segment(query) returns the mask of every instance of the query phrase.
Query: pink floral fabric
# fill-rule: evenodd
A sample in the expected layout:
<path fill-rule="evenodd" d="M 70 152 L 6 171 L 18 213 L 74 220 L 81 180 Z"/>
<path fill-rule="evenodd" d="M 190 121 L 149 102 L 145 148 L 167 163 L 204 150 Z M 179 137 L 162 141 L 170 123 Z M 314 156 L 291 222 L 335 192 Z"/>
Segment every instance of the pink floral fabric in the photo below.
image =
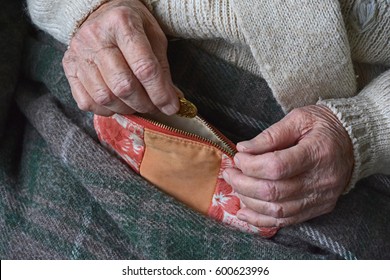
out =
<path fill-rule="evenodd" d="M 244 232 L 259 234 L 265 237 L 271 237 L 276 233 L 278 229 L 274 227 L 266 228 L 262 228 L 256 227 L 238 219 L 236 215 L 238 211 L 241 207 L 241 201 L 236 193 L 233 189 L 223 178 L 222 174 L 225 169 L 233 167 L 234 165 L 233 159 L 224 154 L 222 156 L 221 167 L 218 176 L 215 190 L 210 207 L 209 208 L 208 215 L 216 220 L 228 225 L 235 227 Z"/>
<path fill-rule="evenodd" d="M 114 151 L 116 153 L 133 168 L 136 172 L 140 173 L 140 164 L 141 164 L 145 149 L 144 136 L 144 128 L 135 122 L 121 115 L 116 114 L 110 117 L 104 117 L 95 115 L 94 124 L 97 134 L 102 144 L 109 149 Z"/>
<path fill-rule="evenodd" d="M 97 134 L 100 140 L 103 145 L 117 154 L 133 168 L 136 172 L 140 173 L 140 166 L 145 152 L 144 133 L 144 127 L 129 117 L 116 114 L 110 117 L 95 116 L 94 123 Z M 212 218 L 220 222 L 233 226 L 244 232 L 259 234 L 265 237 L 271 237 L 277 232 L 277 228 L 262 228 L 256 227 L 238 219 L 236 215 L 241 206 L 241 201 L 236 193 L 232 188 L 223 178 L 222 173 L 227 168 L 234 167 L 234 163 L 232 158 L 222 153 L 221 164 L 216 183 L 214 194 L 207 214 Z"/>

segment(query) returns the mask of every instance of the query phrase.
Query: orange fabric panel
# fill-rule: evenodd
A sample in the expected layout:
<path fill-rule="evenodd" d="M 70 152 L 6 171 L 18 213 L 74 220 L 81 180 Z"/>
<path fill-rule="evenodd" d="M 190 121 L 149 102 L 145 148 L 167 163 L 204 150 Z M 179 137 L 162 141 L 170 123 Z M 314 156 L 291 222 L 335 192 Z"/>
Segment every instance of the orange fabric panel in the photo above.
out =
<path fill-rule="evenodd" d="M 210 205 L 215 188 L 217 178 L 221 162 L 221 152 L 214 147 L 199 143 L 186 139 L 182 139 L 145 129 L 144 138 L 146 148 L 140 170 L 141 175 L 170 195 L 181 201 L 201 213 L 206 214 Z"/>

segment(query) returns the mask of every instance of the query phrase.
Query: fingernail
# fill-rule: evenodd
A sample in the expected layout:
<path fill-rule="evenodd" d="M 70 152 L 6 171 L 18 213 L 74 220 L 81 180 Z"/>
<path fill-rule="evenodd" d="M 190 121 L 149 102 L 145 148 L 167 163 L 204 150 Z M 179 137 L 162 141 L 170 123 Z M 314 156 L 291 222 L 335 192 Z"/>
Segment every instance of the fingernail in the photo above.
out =
<path fill-rule="evenodd" d="M 176 108 L 176 106 L 171 105 L 173 104 L 169 104 L 167 105 L 162 108 L 161 109 L 162 112 L 167 115 L 171 115 L 175 114 L 178 110 L 180 108 Z"/>
<path fill-rule="evenodd" d="M 240 152 L 244 152 L 250 148 L 250 146 L 248 142 L 241 142 L 237 144 L 237 150 Z"/>
<path fill-rule="evenodd" d="M 237 218 L 243 221 L 247 221 L 247 216 L 244 214 L 240 212 L 237 213 Z"/>

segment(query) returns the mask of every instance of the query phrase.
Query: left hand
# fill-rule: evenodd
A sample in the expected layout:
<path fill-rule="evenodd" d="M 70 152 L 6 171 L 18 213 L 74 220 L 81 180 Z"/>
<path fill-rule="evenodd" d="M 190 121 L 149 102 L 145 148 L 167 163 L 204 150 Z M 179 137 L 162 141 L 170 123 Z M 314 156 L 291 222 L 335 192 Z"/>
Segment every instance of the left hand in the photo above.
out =
<path fill-rule="evenodd" d="M 332 211 L 337 201 L 349 182 L 351 177 L 354 161 L 352 144 L 348 134 L 336 116 L 325 106 L 312 105 L 294 110 L 283 119 L 270 127 L 251 140 L 239 143 L 237 147 L 238 152 L 234 158 L 237 169 L 227 169 L 224 174 L 224 178 L 240 196 L 244 206 L 237 214 L 238 218 L 256 226 L 268 227 L 273 226 L 281 227 L 302 222 Z"/>

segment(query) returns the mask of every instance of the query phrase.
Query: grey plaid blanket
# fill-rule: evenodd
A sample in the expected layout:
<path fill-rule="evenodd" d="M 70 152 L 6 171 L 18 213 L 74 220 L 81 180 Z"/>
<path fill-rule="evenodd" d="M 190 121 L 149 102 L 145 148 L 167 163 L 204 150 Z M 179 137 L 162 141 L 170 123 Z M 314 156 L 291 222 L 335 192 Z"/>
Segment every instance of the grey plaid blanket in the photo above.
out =
<path fill-rule="evenodd" d="M 124 163 L 106 151 L 98 142 L 92 126 L 92 115 L 79 111 L 71 95 L 61 64 L 64 47 L 45 35 L 35 32 L 25 23 L 26 18 L 17 2 L 6 1 L 5 7 L 0 13 L 0 48 L 1 52 L 0 81 L 0 259 L 390 259 L 390 179 L 379 174 L 362 180 L 351 193 L 341 198 L 334 212 L 301 224 L 281 229 L 275 237 L 268 239 L 240 232 L 211 220 L 195 212 L 163 193 L 131 171 Z M 283 117 L 283 113 L 273 97 L 265 81 L 230 65 L 202 51 L 186 40 L 171 42 L 169 53 L 174 80 L 183 90 L 188 98 L 197 104 L 202 115 L 235 141 L 251 138 L 271 124 Z"/>

